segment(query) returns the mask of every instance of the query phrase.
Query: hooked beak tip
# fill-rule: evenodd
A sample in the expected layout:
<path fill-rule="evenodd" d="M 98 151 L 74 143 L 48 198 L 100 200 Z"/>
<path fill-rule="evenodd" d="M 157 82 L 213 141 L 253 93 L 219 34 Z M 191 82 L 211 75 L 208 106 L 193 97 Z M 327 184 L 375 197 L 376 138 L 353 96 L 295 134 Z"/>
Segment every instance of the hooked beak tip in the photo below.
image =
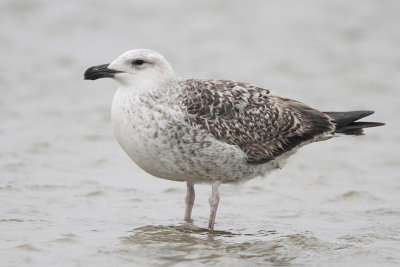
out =
<path fill-rule="evenodd" d="M 94 80 L 102 78 L 113 78 L 117 73 L 121 73 L 121 71 L 119 71 L 111 69 L 108 68 L 109 64 L 104 64 L 102 65 L 94 66 L 87 69 L 84 74 L 84 80 Z"/>

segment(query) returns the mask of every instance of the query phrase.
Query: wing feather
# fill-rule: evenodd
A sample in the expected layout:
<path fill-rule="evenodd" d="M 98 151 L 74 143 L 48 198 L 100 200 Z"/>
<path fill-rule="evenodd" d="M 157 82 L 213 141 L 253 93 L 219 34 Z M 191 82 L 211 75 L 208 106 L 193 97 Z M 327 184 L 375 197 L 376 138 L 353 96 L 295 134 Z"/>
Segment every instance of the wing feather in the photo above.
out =
<path fill-rule="evenodd" d="M 187 121 L 192 125 L 208 131 L 218 140 L 237 146 L 247 155 L 249 163 L 264 163 L 270 161 L 286 152 L 290 151 L 304 142 L 311 140 L 317 136 L 334 130 L 334 125 L 330 122 L 330 118 L 323 113 L 297 101 L 279 97 L 273 94 L 268 90 L 250 84 L 225 80 L 206 80 L 188 79 L 183 81 L 181 85 L 183 89 L 182 106 L 187 112 Z"/>

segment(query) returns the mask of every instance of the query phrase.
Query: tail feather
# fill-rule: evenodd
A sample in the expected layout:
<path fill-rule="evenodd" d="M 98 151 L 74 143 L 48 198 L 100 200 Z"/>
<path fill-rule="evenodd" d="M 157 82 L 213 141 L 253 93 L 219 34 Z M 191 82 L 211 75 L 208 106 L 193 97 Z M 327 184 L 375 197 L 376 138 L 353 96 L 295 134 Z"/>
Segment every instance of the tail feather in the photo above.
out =
<path fill-rule="evenodd" d="M 382 126 L 386 124 L 378 122 L 355 122 L 360 119 L 368 116 L 374 113 L 373 111 L 368 111 L 361 111 L 339 112 L 323 112 L 330 117 L 332 122 L 336 124 L 335 133 L 340 133 L 348 135 L 364 135 L 363 128 Z"/>

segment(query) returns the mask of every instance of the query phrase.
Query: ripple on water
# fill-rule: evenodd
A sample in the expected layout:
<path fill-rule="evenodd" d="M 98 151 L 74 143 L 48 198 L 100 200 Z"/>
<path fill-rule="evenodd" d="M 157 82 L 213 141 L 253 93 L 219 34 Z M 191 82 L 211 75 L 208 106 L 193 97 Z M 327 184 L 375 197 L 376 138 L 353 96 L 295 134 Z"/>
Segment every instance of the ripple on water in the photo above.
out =
<path fill-rule="evenodd" d="M 170 187 L 172 188 L 168 188 L 163 191 L 163 193 L 171 194 L 178 193 L 184 193 L 184 190 L 182 188 L 174 187 Z"/>
<path fill-rule="evenodd" d="M 41 249 L 37 248 L 30 244 L 23 244 L 16 246 L 16 248 L 29 251 L 41 251 Z"/>
<path fill-rule="evenodd" d="M 376 197 L 376 196 L 369 192 L 364 191 L 360 191 L 350 190 L 352 191 L 348 191 L 334 198 L 329 200 L 330 202 L 349 201 L 349 200 L 354 201 L 378 201 L 382 200 Z"/>
<path fill-rule="evenodd" d="M 61 236 L 62 237 L 58 238 L 48 241 L 48 243 L 78 243 L 77 236 L 71 233 L 66 233 L 68 234 L 60 234 Z"/>
<path fill-rule="evenodd" d="M 104 192 L 100 190 L 95 190 L 97 191 L 92 191 L 84 195 L 87 197 L 92 197 L 103 196 L 104 194 Z"/>
<path fill-rule="evenodd" d="M 389 209 L 379 208 L 378 209 L 374 209 L 368 210 L 367 209 L 366 214 L 369 214 L 373 216 L 389 216 L 400 217 L 400 210 Z"/>

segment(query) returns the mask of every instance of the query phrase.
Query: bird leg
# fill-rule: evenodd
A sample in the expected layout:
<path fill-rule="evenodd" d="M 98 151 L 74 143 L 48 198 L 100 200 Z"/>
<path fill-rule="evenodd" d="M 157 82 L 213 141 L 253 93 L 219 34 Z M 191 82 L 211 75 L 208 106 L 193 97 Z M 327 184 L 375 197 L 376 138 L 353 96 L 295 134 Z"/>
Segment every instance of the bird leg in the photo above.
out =
<path fill-rule="evenodd" d="M 194 185 L 191 183 L 187 182 L 187 192 L 185 200 L 186 205 L 185 212 L 184 220 L 188 222 L 190 222 L 192 221 L 191 217 L 193 205 L 194 204 L 195 196 Z"/>
<path fill-rule="evenodd" d="M 216 183 L 212 185 L 212 194 L 210 198 L 209 197 L 210 210 L 210 214 L 208 228 L 211 230 L 213 230 L 218 206 L 220 198 L 218 189 L 219 185 L 219 183 Z"/>

